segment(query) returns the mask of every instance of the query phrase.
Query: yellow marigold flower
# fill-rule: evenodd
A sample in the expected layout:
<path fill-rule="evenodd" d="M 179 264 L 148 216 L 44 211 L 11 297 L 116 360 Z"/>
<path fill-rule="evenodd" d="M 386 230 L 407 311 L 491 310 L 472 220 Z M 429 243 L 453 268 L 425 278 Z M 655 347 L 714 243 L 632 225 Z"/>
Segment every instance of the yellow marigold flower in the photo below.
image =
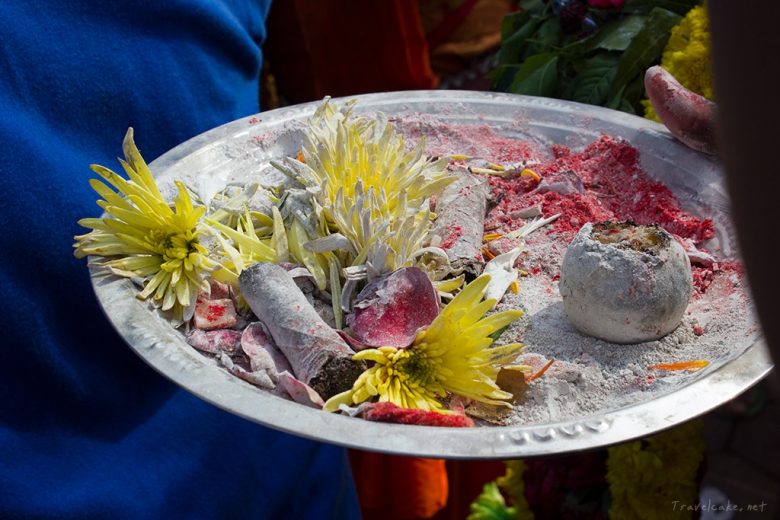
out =
<path fill-rule="evenodd" d="M 511 394 L 500 389 L 496 383 L 499 369 L 512 361 L 522 346 L 518 343 L 494 347 L 491 335 L 522 316 L 522 311 L 512 310 L 497 313 L 484 317 L 495 301 L 491 299 L 481 301 L 491 276 L 482 275 L 463 289 L 428 327 L 418 332 L 412 345 L 406 348 L 383 347 L 358 352 L 352 359 L 373 361 L 374 365 L 359 376 L 352 389 L 331 398 L 325 405 L 325 410 L 334 411 L 342 404 L 354 405 L 378 396 L 379 401 L 388 401 L 402 407 L 435 410 L 444 408 L 440 401 L 448 392 L 488 404 L 510 406 L 505 400 L 513 398 Z"/>
<path fill-rule="evenodd" d="M 664 511 L 658 510 L 657 504 L 671 504 L 675 501 L 682 504 L 694 504 L 698 491 L 697 476 L 704 454 L 705 445 L 701 432 L 701 421 L 693 421 L 642 440 L 617 445 L 608 449 L 607 472 L 606 477 L 609 484 L 612 499 L 609 513 L 611 518 L 632 519 L 686 519 L 691 517 L 691 513 L 683 508 Z"/>
<path fill-rule="evenodd" d="M 685 87 L 705 97 L 710 100 L 714 99 L 712 83 L 710 56 L 710 38 L 706 6 L 699 6 L 690 10 L 680 23 L 672 29 L 671 34 L 663 53 L 661 65 Z M 659 121 L 648 99 L 641 102 L 645 107 L 645 117 Z"/>
<path fill-rule="evenodd" d="M 79 258 L 89 255 L 110 257 L 119 256 L 102 264 L 119 276 L 138 277 L 144 279 L 144 289 L 137 296 L 142 299 L 152 297 L 152 302 L 166 312 L 171 310 L 174 320 L 187 320 L 191 318 L 198 292 L 207 285 L 206 274 L 217 265 L 208 258 L 208 251 L 198 242 L 202 231 L 198 223 L 206 209 L 202 207 L 195 207 L 185 186 L 177 181 L 178 192 L 172 207 L 162 196 L 146 164 L 133 141 L 133 130 L 129 128 L 123 142 L 124 160 L 120 160 L 129 180 L 106 168 L 95 164 L 90 167 L 107 182 L 91 179 L 90 186 L 102 197 L 97 203 L 106 213 L 107 217 L 80 219 L 79 225 L 93 229 L 89 233 L 75 237 L 75 256 Z"/>

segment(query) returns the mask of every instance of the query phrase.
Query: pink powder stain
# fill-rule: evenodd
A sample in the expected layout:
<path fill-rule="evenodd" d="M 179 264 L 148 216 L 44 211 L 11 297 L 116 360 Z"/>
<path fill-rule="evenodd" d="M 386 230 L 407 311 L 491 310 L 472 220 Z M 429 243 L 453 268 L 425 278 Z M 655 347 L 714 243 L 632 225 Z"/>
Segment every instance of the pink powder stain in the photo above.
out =
<path fill-rule="evenodd" d="M 215 321 L 225 315 L 226 307 L 221 305 L 207 305 L 207 312 L 206 316 L 209 321 Z"/>
<path fill-rule="evenodd" d="M 445 250 L 451 248 L 457 241 L 462 235 L 462 228 L 459 226 L 454 226 L 449 229 L 447 235 L 439 246 L 440 248 Z"/>

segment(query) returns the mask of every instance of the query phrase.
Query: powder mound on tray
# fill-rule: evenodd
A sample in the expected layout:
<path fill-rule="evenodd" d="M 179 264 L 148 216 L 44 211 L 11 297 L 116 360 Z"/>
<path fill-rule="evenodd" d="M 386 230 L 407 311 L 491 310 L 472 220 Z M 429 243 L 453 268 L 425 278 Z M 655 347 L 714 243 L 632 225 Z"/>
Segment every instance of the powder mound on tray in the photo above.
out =
<path fill-rule="evenodd" d="M 685 211 L 671 189 L 649 177 L 641 168 L 638 150 L 622 139 L 602 135 L 581 150 L 502 136 L 486 125 L 449 125 L 423 117 L 397 119 L 399 129 L 411 138 L 425 135 L 429 155 L 464 154 L 502 164 L 529 162 L 542 179 L 541 184 L 528 177 L 490 177 L 494 207 L 489 211 L 484 228 L 503 234 L 520 227 L 529 221 L 519 217 L 525 209 L 538 205 L 544 218 L 560 212 L 560 219 L 530 236 L 516 266 L 525 272 L 518 295 L 508 293 L 496 310 L 519 308 L 527 313 L 502 335 L 500 343 L 519 341 L 527 346 L 518 361 L 538 369 L 554 358 L 554 365 L 528 388 L 525 402 L 503 421 L 508 424 L 530 424 L 582 419 L 588 416 L 647 401 L 676 390 L 737 356 L 758 338 L 759 330 L 751 309 L 740 263 L 729 259 L 718 260 L 708 265 L 693 265 L 694 293 L 680 327 L 659 340 L 633 345 L 617 345 L 580 334 L 567 320 L 558 288 L 561 260 L 568 244 L 584 223 L 631 220 L 639 224 L 659 224 L 680 240 L 687 241 L 702 250 L 715 233 L 713 221 Z M 711 365 L 697 372 L 671 371 L 650 368 L 656 364 L 688 361 L 706 359 Z M 500 239 L 490 244 L 496 254 L 513 248 L 518 241 Z"/>

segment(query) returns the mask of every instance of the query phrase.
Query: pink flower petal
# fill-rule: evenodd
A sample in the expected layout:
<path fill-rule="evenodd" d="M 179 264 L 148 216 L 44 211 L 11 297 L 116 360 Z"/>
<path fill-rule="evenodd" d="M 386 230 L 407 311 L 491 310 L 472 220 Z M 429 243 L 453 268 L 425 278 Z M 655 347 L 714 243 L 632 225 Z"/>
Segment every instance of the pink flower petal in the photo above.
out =
<path fill-rule="evenodd" d="M 353 337 L 359 342 L 371 347 L 389 346 L 402 348 L 411 344 L 418 329 L 429 325 L 439 313 L 439 299 L 436 291 L 424 272 L 414 266 L 400 269 L 369 284 L 359 294 L 352 313 L 348 315 L 346 320 L 352 332 Z"/>
<path fill-rule="evenodd" d="M 319 409 L 324 406 L 324 402 L 320 395 L 310 387 L 294 377 L 290 372 L 284 371 L 279 374 L 279 384 L 289 395 L 295 402 Z"/>
<path fill-rule="evenodd" d="M 231 354 L 237 351 L 240 344 L 241 336 L 241 332 L 227 329 L 223 330 L 204 331 L 197 329 L 193 329 L 187 336 L 187 342 L 196 349 L 206 353 L 216 354 L 224 352 Z"/>
<path fill-rule="evenodd" d="M 285 371 L 293 372 L 289 362 L 282 352 L 278 349 L 262 324 L 257 321 L 248 325 L 241 335 L 240 343 L 242 349 L 249 359 L 252 371 L 269 370 L 275 375 Z"/>

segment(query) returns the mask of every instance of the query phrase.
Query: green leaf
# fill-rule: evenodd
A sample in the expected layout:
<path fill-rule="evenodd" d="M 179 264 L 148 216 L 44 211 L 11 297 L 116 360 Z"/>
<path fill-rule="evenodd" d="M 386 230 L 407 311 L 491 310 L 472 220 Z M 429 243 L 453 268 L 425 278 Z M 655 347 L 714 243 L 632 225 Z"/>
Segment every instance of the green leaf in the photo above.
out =
<path fill-rule="evenodd" d="M 623 95 L 627 87 L 623 86 L 616 95 L 611 98 L 604 106 L 607 108 L 616 109 L 616 111 L 623 101 Z"/>
<path fill-rule="evenodd" d="M 700 0 L 627 0 L 622 9 L 622 13 L 648 13 L 655 7 L 662 8 L 673 12 L 679 15 L 683 16 L 694 7 L 700 4 Z"/>
<path fill-rule="evenodd" d="M 542 0 L 521 0 L 518 4 L 518 8 L 529 12 L 536 13 L 540 13 L 544 10 L 546 5 L 546 1 Z"/>
<path fill-rule="evenodd" d="M 637 114 L 633 103 L 628 96 L 632 94 L 628 91 L 632 88 L 624 86 L 617 95 L 612 98 L 605 106 L 609 108 L 629 113 L 630 114 Z"/>
<path fill-rule="evenodd" d="M 510 37 L 530 19 L 531 14 L 523 10 L 517 11 L 507 15 L 502 19 L 501 30 L 502 41 L 506 40 Z"/>
<path fill-rule="evenodd" d="M 599 48 L 607 50 L 624 50 L 629 46 L 630 42 L 643 27 L 646 17 L 638 15 L 634 15 L 605 23 L 601 29 L 587 37 L 576 40 L 560 49 L 561 55 L 577 56 L 581 56 Z"/>
<path fill-rule="evenodd" d="M 520 63 L 524 57 L 524 52 L 528 45 L 528 38 L 537 31 L 539 27 L 543 22 L 543 18 L 528 16 L 525 22 L 514 32 L 502 41 L 498 57 L 499 63 L 504 64 Z"/>
<path fill-rule="evenodd" d="M 572 42 L 562 47 L 559 52 L 563 55 L 564 54 L 574 56 L 578 56 L 593 50 L 601 39 L 602 31 L 598 31 L 584 38 L 575 40 Z"/>
<path fill-rule="evenodd" d="M 626 84 L 639 74 L 644 72 L 648 67 L 659 60 L 670 35 L 670 30 L 681 21 L 681 17 L 673 12 L 659 8 L 653 8 L 641 30 L 632 40 L 630 45 L 624 52 L 621 59 L 609 95 L 614 96 Z"/>
<path fill-rule="evenodd" d="M 515 75 L 513 81 L 509 86 L 508 91 L 512 93 L 539 96 L 553 96 L 556 90 L 558 82 L 558 73 L 557 69 L 558 61 L 558 56 L 554 53 L 547 53 L 532 56 L 525 60 Z"/>
<path fill-rule="evenodd" d="M 617 55 L 611 53 L 603 52 L 589 59 L 584 62 L 584 67 L 575 79 L 576 84 L 571 99 L 580 102 L 595 105 L 602 105 L 607 99 L 613 79 L 616 75 L 618 63 L 620 59 Z"/>
<path fill-rule="evenodd" d="M 495 482 L 491 482 L 484 485 L 482 493 L 470 504 L 470 513 L 466 520 L 516 520 L 518 516 L 517 511 L 515 507 L 508 507 Z"/>
<path fill-rule="evenodd" d="M 627 84 L 623 97 L 631 104 L 634 105 L 638 104 L 641 99 L 645 97 L 644 80 L 644 75 L 640 74 Z"/>
<path fill-rule="evenodd" d="M 488 75 L 492 82 L 492 86 L 493 90 L 505 92 L 508 91 L 509 87 L 518 71 L 520 70 L 521 66 L 512 64 L 514 65 L 501 65 L 492 70 Z"/>
<path fill-rule="evenodd" d="M 600 31 L 602 36 L 596 47 L 607 50 L 622 51 L 627 49 L 633 39 L 640 31 L 644 26 L 646 17 L 638 15 L 632 15 L 609 24 Z"/>
<path fill-rule="evenodd" d="M 487 337 L 491 338 L 494 342 L 498 340 L 503 333 L 509 328 L 509 325 L 506 325 Z"/>
<path fill-rule="evenodd" d="M 625 99 L 621 98 L 618 106 L 617 109 L 624 112 L 631 114 L 636 115 L 636 112 L 632 104 L 630 103 Z"/>
<path fill-rule="evenodd" d="M 623 96 L 623 100 L 632 107 L 631 111 L 618 107 L 619 110 L 625 111 L 630 113 L 643 114 L 645 110 L 640 101 L 645 97 L 644 79 L 644 75 L 640 74 L 633 80 L 627 84 Z"/>
<path fill-rule="evenodd" d="M 529 44 L 526 50 L 526 57 L 531 55 L 553 51 L 556 46 L 559 46 L 559 41 L 562 34 L 562 30 L 559 21 L 557 17 L 551 17 L 541 23 L 535 34 L 527 39 Z"/>

